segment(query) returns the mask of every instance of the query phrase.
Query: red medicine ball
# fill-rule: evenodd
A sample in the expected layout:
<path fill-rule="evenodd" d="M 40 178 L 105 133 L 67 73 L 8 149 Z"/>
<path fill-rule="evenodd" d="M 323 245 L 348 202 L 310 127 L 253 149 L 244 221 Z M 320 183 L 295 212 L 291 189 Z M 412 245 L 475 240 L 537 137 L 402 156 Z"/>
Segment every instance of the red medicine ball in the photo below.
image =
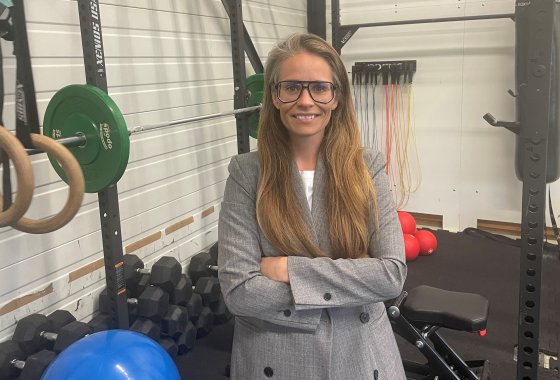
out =
<path fill-rule="evenodd" d="M 409 213 L 403 211 L 399 211 L 398 213 L 398 217 L 402 228 L 403 234 L 415 234 L 417 230 L 416 223 L 416 222 L 413 216 Z"/>
<path fill-rule="evenodd" d="M 420 247 L 418 240 L 416 239 L 414 235 L 410 234 L 403 234 L 404 240 L 406 258 L 406 261 L 411 261 L 415 260 L 418 256 L 419 255 Z"/>
<path fill-rule="evenodd" d="M 419 243 L 420 249 L 419 255 L 430 255 L 436 250 L 437 246 L 437 240 L 435 236 L 431 231 L 427 230 L 418 230 L 415 235 L 414 235 Z"/>

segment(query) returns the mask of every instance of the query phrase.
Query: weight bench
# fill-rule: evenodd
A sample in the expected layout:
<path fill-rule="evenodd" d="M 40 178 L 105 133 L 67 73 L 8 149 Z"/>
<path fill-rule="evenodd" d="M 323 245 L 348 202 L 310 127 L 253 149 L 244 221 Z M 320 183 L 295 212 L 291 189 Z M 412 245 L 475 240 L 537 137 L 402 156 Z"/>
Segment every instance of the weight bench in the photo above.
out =
<path fill-rule="evenodd" d="M 490 374 L 487 360 L 464 361 L 443 338 L 437 330 L 442 327 L 460 331 L 475 332 L 484 335 L 487 322 L 489 306 L 488 300 L 482 296 L 477 294 L 448 291 L 426 285 L 422 285 L 407 291 L 403 291 L 400 296 L 388 304 L 387 310 L 395 333 L 399 335 L 418 348 L 427 360 L 425 364 L 402 360 L 408 379 L 482 380 L 489 379 Z"/>

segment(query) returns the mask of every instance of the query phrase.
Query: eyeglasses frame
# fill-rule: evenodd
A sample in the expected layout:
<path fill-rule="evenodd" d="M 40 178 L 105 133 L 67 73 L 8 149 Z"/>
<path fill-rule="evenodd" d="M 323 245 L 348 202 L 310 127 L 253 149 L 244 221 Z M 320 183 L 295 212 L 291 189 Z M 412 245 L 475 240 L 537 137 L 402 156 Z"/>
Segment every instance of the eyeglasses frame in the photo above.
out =
<path fill-rule="evenodd" d="M 288 80 L 280 81 L 274 84 L 273 86 L 276 91 L 276 98 L 281 102 L 285 104 L 295 102 L 299 100 L 302 94 L 304 89 L 306 89 L 312 100 L 317 103 L 322 104 L 327 104 L 331 102 L 335 98 L 336 94 L 337 85 L 331 82 L 327 81 L 306 81 Z M 309 88 L 309 86 L 314 83 L 326 83 L 330 84 L 332 88 L 332 92 L 333 96 L 329 101 L 325 102 L 317 101 L 313 96 Z M 299 94 L 297 98 L 291 101 L 285 101 L 280 99 L 279 95 L 280 89 L 280 85 L 283 83 L 289 83 L 289 82 L 301 84 L 302 87 Z M 305 82 L 308 85 L 304 85 Z"/>

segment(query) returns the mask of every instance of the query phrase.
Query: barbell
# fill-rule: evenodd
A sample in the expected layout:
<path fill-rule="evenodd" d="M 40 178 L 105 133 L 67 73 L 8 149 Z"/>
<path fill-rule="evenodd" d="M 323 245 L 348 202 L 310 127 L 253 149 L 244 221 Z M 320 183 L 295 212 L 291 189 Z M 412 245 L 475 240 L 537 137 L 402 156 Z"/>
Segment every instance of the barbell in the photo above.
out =
<path fill-rule="evenodd" d="M 70 150 L 80 165 L 84 174 L 85 182 L 85 191 L 89 193 L 95 193 L 118 181 L 124 173 L 128 163 L 130 143 L 129 136 L 133 134 L 173 126 L 248 112 L 258 111 L 261 106 L 255 105 L 227 112 L 174 120 L 153 124 L 136 126 L 128 130 L 123 116 L 118 107 L 108 94 L 94 86 L 86 85 L 70 85 L 63 88 L 56 93 L 48 104 L 44 119 L 43 134 L 55 139 L 64 139 L 73 145 Z M 50 162 L 55 170 L 63 180 L 67 182 L 67 175 L 54 155 L 48 154 Z"/>
<path fill-rule="evenodd" d="M 225 112 L 174 120 L 154 124 L 135 126 L 129 130 L 119 108 L 109 95 L 95 86 L 87 85 L 70 85 L 63 88 L 56 93 L 48 104 L 43 121 L 43 135 L 32 134 L 31 139 L 35 149 L 24 149 L 20 142 L 10 133 L 0 126 L 0 146 L 8 155 L 14 164 L 18 186 L 15 200 L 7 210 L 1 212 L 3 205 L 0 196 L 0 227 L 9 225 L 21 231 L 32 233 L 44 233 L 53 231 L 61 227 L 74 217 L 80 207 L 83 197 L 83 192 L 95 193 L 115 183 L 122 177 L 128 163 L 130 144 L 129 136 L 133 134 L 166 127 L 251 112 L 248 121 L 250 135 L 256 138 L 259 114 L 263 93 L 263 74 L 256 74 L 247 78 L 247 88 L 249 92 L 248 107 Z M 59 214 L 45 220 L 32 220 L 23 217 L 29 206 L 33 193 L 33 175 L 28 155 L 46 152 L 53 167 L 58 174 L 70 187 L 67 202 Z"/>

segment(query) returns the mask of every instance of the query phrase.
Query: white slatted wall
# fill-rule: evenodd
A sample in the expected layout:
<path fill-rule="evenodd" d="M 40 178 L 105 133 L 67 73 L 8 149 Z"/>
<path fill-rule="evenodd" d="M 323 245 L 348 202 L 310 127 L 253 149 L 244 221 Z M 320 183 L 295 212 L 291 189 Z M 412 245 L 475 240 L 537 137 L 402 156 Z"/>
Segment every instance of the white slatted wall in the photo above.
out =
<path fill-rule="evenodd" d="M 129 127 L 231 110 L 233 106 L 233 86 L 229 19 L 220 0 L 101 0 L 100 10 L 110 94 L 124 114 Z M 173 255 L 186 266 L 191 256 L 217 240 L 217 220 L 230 157 L 237 153 L 235 120 L 231 117 L 189 124 L 132 136 L 130 160 L 126 172 L 118 184 L 123 245 L 125 251 L 139 255 L 149 265 L 161 255 Z M 24 234 L 8 227 L 0 229 L 0 341 L 10 338 L 17 320 L 31 313 L 49 313 L 58 308 L 69 309 L 80 319 L 89 320 L 97 307 L 96 299 L 105 284 L 97 194 L 86 194 L 79 215 L 61 230 L 45 235 Z M 53 93 L 67 84 L 85 82 L 77 3 L 69 0 L 25 0 L 27 24 L 40 119 Z M 306 30 L 306 0 L 291 0 L 283 2 L 243 1 L 243 14 L 246 26 L 263 62 L 269 50 L 277 41 L 294 32 Z M 34 199 L 27 217 L 40 218 L 56 213 L 67 197 L 66 185 L 60 181 L 44 154 L 32 158 L 36 186 Z M 12 44 L 2 40 L 6 94 L 4 117 L 8 129 L 14 129 L 14 98 L 15 62 L 11 55 Z M 253 73 L 247 60 L 248 75 Z"/>

